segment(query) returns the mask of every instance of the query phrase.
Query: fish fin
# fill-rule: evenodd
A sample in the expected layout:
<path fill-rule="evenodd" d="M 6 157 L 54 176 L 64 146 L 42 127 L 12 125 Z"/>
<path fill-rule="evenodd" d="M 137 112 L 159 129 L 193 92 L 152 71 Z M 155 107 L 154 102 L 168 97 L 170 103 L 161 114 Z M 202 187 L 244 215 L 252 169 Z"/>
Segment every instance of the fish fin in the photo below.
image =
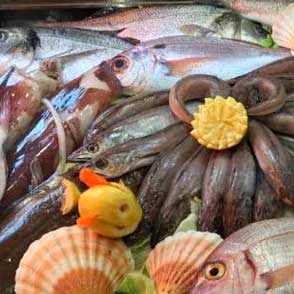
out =
<path fill-rule="evenodd" d="M 41 165 L 37 157 L 30 162 L 29 170 L 30 168 L 31 178 L 31 183 L 29 187 L 29 191 L 31 191 L 42 183 L 44 179 L 43 172 Z"/>
<path fill-rule="evenodd" d="M 6 187 L 7 183 L 7 164 L 5 154 L 3 150 L 3 146 L 0 146 L 0 200 L 1 200 L 5 192 Z"/>
<path fill-rule="evenodd" d="M 92 169 L 88 168 L 83 168 L 80 170 L 79 177 L 80 181 L 82 182 L 90 188 L 95 186 L 102 185 L 112 185 L 104 177 L 95 173 Z"/>
<path fill-rule="evenodd" d="M 127 28 L 123 28 L 121 29 L 109 31 L 98 31 L 98 32 L 106 35 L 113 36 L 130 43 L 132 45 L 137 45 L 141 43 L 141 41 L 135 38 L 129 37 L 121 37 L 120 34 Z"/>
<path fill-rule="evenodd" d="M 13 67 L 8 68 L 4 73 L 0 75 L 0 87 L 5 87 L 7 84 L 11 76 L 15 70 L 15 67 L 11 66 Z"/>
<path fill-rule="evenodd" d="M 217 36 L 217 33 L 213 30 L 200 26 L 193 24 L 185 24 L 187 25 L 183 25 L 178 28 L 179 31 L 186 35 L 193 36 L 203 37 L 208 36 Z"/>
<path fill-rule="evenodd" d="M 79 217 L 77 220 L 77 225 L 78 225 L 82 227 L 86 227 L 86 228 L 91 226 L 95 221 L 96 220 L 96 216 L 93 215 L 89 216 Z"/>
<path fill-rule="evenodd" d="M 294 51 L 294 4 L 290 4 L 289 6 L 281 11 L 275 21 L 272 28 L 272 37 L 274 42 L 279 46 L 291 49 L 291 51 Z"/>
<path fill-rule="evenodd" d="M 8 94 L 10 93 L 3 93 L 2 97 L 0 97 L 0 126 L 1 130 L 0 137 L 1 135 L 0 142 L 1 143 L 3 144 L 7 137 L 8 133 L 9 125 L 11 114 L 11 103 L 10 98 L 11 100 L 11 95 Z"/>
<path fill-rule="evenodd" d="M 216 59 L 212 57 L 189 57 L 191 58 L 180 59 L 168 61 L 164 61 L 163 63 L 168 66 L 170 71 L 169 75 L 177 77 L 182 77 L 186 75 L 192 74 L 192 70 L 200 66 L 204 63 L 208 63 L 213 61 Z"/>
<path fill-rule="evenodd" d="M 283 286 L 289 283 L 294 281 L 294 264 L 290 264 L 290 265 L 280 268 L 274 271 L 268 272 L 261 274 L 261 278 L 265 281 L 267 286 L 267 290 L 270 290 L 278 288 Z"/>

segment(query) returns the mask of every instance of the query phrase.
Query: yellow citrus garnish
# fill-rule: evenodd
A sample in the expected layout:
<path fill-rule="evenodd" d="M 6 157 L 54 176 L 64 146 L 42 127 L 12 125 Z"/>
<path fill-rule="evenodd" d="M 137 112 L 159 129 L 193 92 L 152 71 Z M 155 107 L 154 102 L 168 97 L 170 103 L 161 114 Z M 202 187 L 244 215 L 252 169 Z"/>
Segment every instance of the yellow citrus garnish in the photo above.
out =
<path fill-rule="evenodd" d="M 89 227 L 101 235 L 113 238 L 119 238 L 127 235 L 135 231 L 142 217 L 142 210 L 135 196 L 130 189 L 126 187 L 123 183 L 110 183 L 110 185 L 100 185 L 91 187 L 81 195 L 78 206 L 80 217 L 77 221 L 78 225 L 85 227 Z"/>
<path fill-rule="evenodd" d="M 200 144 L 205 146 L 210 149 L 221 150 L 237 145 L 242 140 L 246 133 L 248 128 L 248 119 L 247 112 L 242 103 L 238 102 L 232 97 L 225 98 L 218 96 L 214 99 L 206 97 L 204 105 L 199 106 L 199 111 L 194 114 L 194 119 L 191 123 L 193 127 L 193 131 L 191 133 L 197 140 Z"/>
<path fill-rule="evenodd" d="M 75 207 L 77 207 L 79 199 L 81 194 L 76 185 L 72 182 L 64 178 L 63 179 L 63 184 L 65 188 L 62 196 L 62 200 L 61 211 L 63 215 L 67 214 L 72 211 Z"/>

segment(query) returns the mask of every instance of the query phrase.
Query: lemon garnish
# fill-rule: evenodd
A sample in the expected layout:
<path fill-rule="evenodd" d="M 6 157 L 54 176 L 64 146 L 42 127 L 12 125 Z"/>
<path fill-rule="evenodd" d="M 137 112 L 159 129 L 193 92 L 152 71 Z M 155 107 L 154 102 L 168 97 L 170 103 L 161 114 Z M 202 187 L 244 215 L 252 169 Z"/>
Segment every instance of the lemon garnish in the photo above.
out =
<path fill-rule="evenodd" d="M 247 112 L 243 104 L 231 97 L 225 98 L 218 96 L 214 99 L 210 98 L 205 98 L 205 103 L 198 108 L 198 112 L 194 114 L 194 119 L 191 123 L 193 127 L 193 131 L 191 133 L 197 140 L 200 144 L 210 149 L 221 150 L 235 146 L 242 140 L 246 133 L 248 128 L 248 119 Z"/>

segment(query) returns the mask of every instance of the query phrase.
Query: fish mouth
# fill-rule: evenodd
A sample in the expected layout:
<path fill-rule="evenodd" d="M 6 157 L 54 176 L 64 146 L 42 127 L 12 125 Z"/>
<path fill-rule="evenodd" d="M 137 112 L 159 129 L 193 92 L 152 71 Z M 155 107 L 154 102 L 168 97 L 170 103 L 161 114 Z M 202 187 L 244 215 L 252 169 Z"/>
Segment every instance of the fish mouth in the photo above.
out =
<path fill-rule="evenodd" d="M 92 159 L 94 156 L 95 155 L 90 153 L 83 147 L 79 149 L 78 149 L 69 155 L 67 158 L 70 162 L 85 162 Z"/>

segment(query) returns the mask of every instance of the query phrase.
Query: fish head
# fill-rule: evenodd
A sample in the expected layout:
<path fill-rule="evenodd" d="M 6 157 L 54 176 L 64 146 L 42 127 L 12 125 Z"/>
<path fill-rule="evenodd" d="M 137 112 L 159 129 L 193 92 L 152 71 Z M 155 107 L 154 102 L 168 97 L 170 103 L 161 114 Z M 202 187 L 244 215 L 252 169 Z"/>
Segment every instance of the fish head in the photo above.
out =
<path fill-rule="evenodd" d="M 155 90 L 165 90 L 165 88 L 161 88 L 159 81 L 164 75 L 168 74 L 168 68 L 161 62 L 156 53 L 151 47 L 138 45 L 130 49 L 125 50 L 124 52 L 110 60 L 109 64 L 113 72 L 119 80 L 123 88 L 124 94 L 129 95 L 145 94 L 153 92 Z"/>
<path fill-rule="evenodd" d="M 0 28 L 0 51 L 1 69 L 4 64 L 8 64 L 6 68 L 10 66 L 15 66 L 22 69 L 31 64 L 34 58 L 36 48 L 40 45 L 40 41 L 36 33 L 32 29 L 24 28 Z"/>
<path fill-rule="evenodd" d="M 259 23 L 246 19 L 242 19 L 241 21 L 240 28 L 241 40 L 254 43 L 260 44 L 260 42 L 267 39 L 270 33 Z"/>
<path fill-rule="evenodd" d="M 213 22 L 212 27 L 214 30 L 218 32 L 218 34 L 224 38 L 239 38 L 240 34 L 240 25 L 241 17 L 238 15 L 234 13 L 230 12 L 225 12 L 220 16 Z"/>
<path fill-rule="evenodd" d="M 68 156 L 68 160 L 74 162 L 85 162 L 92 159 L 93 158 L 98 156 L 100 152 L 99 143 L 97 139 L 96 138 L 92 138 L 94 139 L 89 142 L 88 142 L 76 150 Z"/>
<path fill-rule="evenodd" d="M 191 294 L 224 294 L 247 293 L 249 294 L 264 293 L 265 288 L 261 281 L 258 281 L 256 273 L 257 269 L 255 268 L 254 261 L 251 257 L 249 251 L 243 244 L 237 243 L 232 243 L 226 240 L 215 250 L 205 262 L 196 278 L 196 282 Z"/>

